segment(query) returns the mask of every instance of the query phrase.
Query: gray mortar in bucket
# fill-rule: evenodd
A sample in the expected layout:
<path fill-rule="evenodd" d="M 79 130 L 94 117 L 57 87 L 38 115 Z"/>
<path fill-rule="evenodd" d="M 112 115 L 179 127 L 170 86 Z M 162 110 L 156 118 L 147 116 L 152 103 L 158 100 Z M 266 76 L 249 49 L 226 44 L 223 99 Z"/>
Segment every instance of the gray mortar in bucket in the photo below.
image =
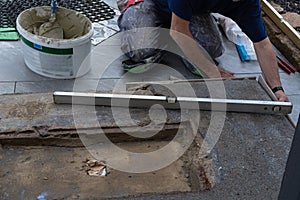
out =
<path fill-rule="evenodd" d="M 33 71 L 41 75 L 48 77 L 62 79 L 76 78 L 85 74 L 90 70 L 90 65 L 88 60 L 86 59 L 91 50 L 91 38 L 93 34 L 93 29 L 91 21 L 84 15 L 76 11 L 60 7 L 57 8 L 55 25 L 63 29 L 63 39 L 52 38 L 48 31 L 45 35 L 43 31 L 41 36 L 40 27 L 44 24 L 49 22 L 51 11 L 51 6 L 43 6 L 41 7 L 36 7 L 28 9 L 19 14 L 17 21 L 17 28 L 22 38 L 24 59 L 27 66 L 29 68 Z"/>
<path fill-rule="evenodd" d="M 56 14 L 56 25 L 52 28 L 54 29 L 59 27 L 63 28 L 63 39 L 70 39 L 77 38 L 84 35 L 88 33 L 91 28 L 91 23 L 88 18 L 75 11 L 59 7 Z M 33 34 L 46 37 L 51 38 L 51 35 L 47 35 L 45 31 L 40 29 L 41 25 L 49 22 L 50 15 L 51 11 L 51 7 L 44 6 L 42 7 L 37 7 L 26 10 L 18 16 L 18 22 L 24 29 Z"/>

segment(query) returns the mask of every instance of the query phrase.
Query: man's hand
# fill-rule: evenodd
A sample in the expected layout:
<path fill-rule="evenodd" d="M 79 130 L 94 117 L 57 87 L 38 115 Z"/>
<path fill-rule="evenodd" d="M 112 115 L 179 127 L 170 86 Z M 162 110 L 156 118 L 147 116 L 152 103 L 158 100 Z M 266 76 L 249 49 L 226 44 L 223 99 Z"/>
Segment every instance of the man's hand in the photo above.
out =
<path fill-rule="evenodd" d="M 222 78 L 229 78 L 234 77 L 234 73 L 225 69 L 222 67 L 218 67 L 220 74 Z"/>
<path fill-rule="evenodd" d="M 275 88 L 273 87 L 278 86 L 282 85 L 280 79 L 280 75 L 279 77 L 277 62 L 276 55 L 273 48 L 269 38 L 267 38 L 263 40 L 254 44 L 259 63 L 265 78 L 270 88 Z M 283 91 L 281 90 L 278 91 L 274 93 L 278 100 L 279 101 L 285 102 L 289 101 L 287 97 Z"/>
<path fill-rule="evenodd" d="M 281 90 L 278 91 L 274 93 L 278 100 L 279 101 L 284 102 L 288 102 L 289 100 L 285 93 Z"/>
<path fill-rule="evenodd" d="M 185 55 L 189 60 L 192 63 L 202 72 L 209 78 L 226 78 L 231 77 L 234 75 L 232 73 L 222 68 L 217 67 L 206 52 L 205 52 L 203 48 L 200 48 L 199 44 L 195 41 L 190 31 L 189 26 L 190 22 L 183 19 L 179 17 L 175 14 L 173 12 L 172 17 L 170 35 L 179 46 Z"/>

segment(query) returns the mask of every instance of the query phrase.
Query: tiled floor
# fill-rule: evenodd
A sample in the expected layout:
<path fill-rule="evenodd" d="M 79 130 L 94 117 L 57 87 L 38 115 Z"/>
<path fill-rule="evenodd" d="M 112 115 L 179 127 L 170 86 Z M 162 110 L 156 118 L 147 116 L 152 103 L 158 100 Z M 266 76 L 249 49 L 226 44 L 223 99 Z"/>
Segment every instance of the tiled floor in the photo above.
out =
<path fill-rule="evenodd" d="M 133 74 L 125 74 L 121 67 L 122 53 L 119 46 L 119 39 L 118 34 L 101 43 L 101 45 L 93 46 L 92 63 L 92 67 L 88 74 L 80 78 L 80 81 L 84 81 L 88 85 L 95 89 L 102 90 L 112 90 L 122 76 L 122 83 L 133 81 L 150 81 L 169 80 L 175 78 L 180 78 L 182 75 L 186 78 L 198 78 L 182 67 L 181 61 L 176 58 L 172 58 L 166 59 L 165 66 L 160 65 L 146 73 L 137 75 Z M 52 92 L 56 90 L 69 91 L 73 91 L 74 80 L 59 80 L 43 77 L 29 70 L 24 63 L 20 41 L 12 42 L 0 41 L 0 94 L 26 93 L 47 92 Z M 224 45 L 226 49 L 225 53 L 218 60 L 223 67 L 235 73 L 236 77 L 247 76 L 256 76 L 262 73 L 257 62 L 253 62 L 241 63 L 241 62 L 233 44 L 224 38 Z M 290 100 L 294 105 L 294 109 L 291 116 L 296 123 L 300 110 L 300 73 L 289 75 L 280 70 L 280 74 L 283 85 Z M 111 29 L 116 29 L 115 24 L 116 17 L 111 23 L 103 22 L 101 25 Z M 106 0 L 106 2 L 116 8 L 116 0 Z"/>

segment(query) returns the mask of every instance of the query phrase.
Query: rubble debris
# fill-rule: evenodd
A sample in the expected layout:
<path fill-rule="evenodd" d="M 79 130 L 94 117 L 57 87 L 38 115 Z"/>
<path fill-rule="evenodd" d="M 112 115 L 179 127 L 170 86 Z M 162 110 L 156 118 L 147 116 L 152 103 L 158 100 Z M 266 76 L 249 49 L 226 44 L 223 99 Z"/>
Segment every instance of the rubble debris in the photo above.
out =
<path fill-rule="evenodd" d="M 88 175 L 91 176 L 103 177 L 107 175 L 108 174 L 107 170 L 107 166 L 105 165 L 106 164 L 95 159 L 89 160 L 88 158 L 85 163 L 85 168 Z"/>
<path fill-rule="evenodd" d="M 284 13 L 285 9 L 284 11 L 284 8 L 283 8 L 278 4 L 273 1 L 270 1 L 270 3 L 275 10 L 279 13 Z"/>
<path fill-rule="evenodd" d="M 293 12 L 298 13 L 300 14 L 299 4 L 299 0 L 273 0 L 273 2 L 279 5 L 283 8 L 284 8 L 285 11 L 289 11 Z"/>
<path fill-rule="evenodd" d="M 282 14 L 282 16 L 294 29 L 295 27 L 295 30 L 299 31 L 300 29 L 300 14 L 295 13 L 291 12 L 286 12 L 288 13 Z"/>

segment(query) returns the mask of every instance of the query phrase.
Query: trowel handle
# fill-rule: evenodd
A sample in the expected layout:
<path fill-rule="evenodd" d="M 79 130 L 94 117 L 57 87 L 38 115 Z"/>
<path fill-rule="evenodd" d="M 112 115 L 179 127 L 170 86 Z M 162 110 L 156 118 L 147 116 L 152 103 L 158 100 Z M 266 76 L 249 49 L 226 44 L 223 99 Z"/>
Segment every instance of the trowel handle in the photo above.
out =
<path fill-rule="evenodd" d="M 50 21 L 53 21 L 51 20 L 55 21 L 56 17 L 57 3 L 57 1 L 55 0 L 51 0 L 51 10 Z"/>

